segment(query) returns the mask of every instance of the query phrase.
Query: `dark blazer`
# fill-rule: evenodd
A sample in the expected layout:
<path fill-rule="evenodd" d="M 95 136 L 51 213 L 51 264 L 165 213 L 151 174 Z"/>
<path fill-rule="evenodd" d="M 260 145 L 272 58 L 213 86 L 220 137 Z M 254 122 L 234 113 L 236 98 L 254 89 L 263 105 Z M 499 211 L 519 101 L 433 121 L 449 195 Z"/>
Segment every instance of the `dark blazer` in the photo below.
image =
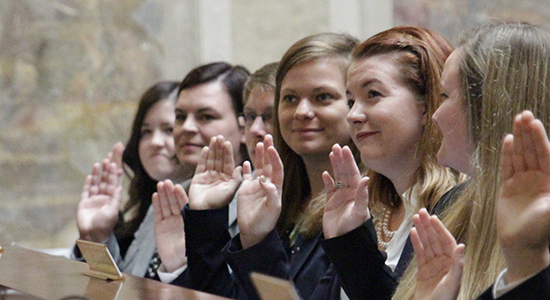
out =
<path fill-rule="evenodd" d="M 243 250 L 238 236 L 232 239 L 226 248 L 229 263 L 234 273 L 239 288 L 238 299 L 260 299 L 249 277 L 251 272 L 257 272 L 289 280 L 293 282 L 301 299 L 339 299 L 341 285 L 337 276 L 321 246 L 322 234 L 310 239 L 298 238 L 291 248 L 288 243 L 288 233 L 280 237 L 275 229 L 262 242 L 247 249 Z"/>
<path fill-rule="evenodd" d="M 371 218 L 361 226 L 341 236 L 323 241 L 322 245 L 340 277 L 344 289 L 351 300 L 368 299 L 391 299 L 400 280 L 414 253 L 413 247 L 409 237 L 405 245 L 399 261 L 394 272 L 385 264 L 386 256 L 385 252 L 379 251 L 374 225 Z M 432 214 L 441 214 L 463 189 L 463 183 L 444 194 L 432 210 Z"/>
<path fill-rule="evenodd" d="M 300 296 L 304 299 L 339 299 L 341 286 L 338 278 L 320 244 L 321 235 L 311 239 L 304 239 L 299 237 L 293 247 L 288 246 L 288 233 L 280 237 L 274 229 L 264 241 L 243 251 L 239 235 L 231 239 L 227 230 L 227 208 L 211 210 L 190 210 L 187 205 L 184 209 L 184 221 L 186 233 L 186 252 L 188 257 L 187 270 L 172 283 L 181 286 L 226 297 L 240 299 L 260 299 L 249 277 L 250 272 L 257 272 L 293 281 Z M 229 272 L 228 263 L 233 272 Z"/>
<path fill-rule="evenodd" d="M 522 300 L 526 299 L 533 300 L 546 300 L 550 299 L 550 266 L 545 269 L 507 293 L 498 298 L 498 300 Z M 480 300 L 494 300 L 492 292 L 493 287 L 492 286 L 481 295 L 481 296 L 476 299 Z"/>

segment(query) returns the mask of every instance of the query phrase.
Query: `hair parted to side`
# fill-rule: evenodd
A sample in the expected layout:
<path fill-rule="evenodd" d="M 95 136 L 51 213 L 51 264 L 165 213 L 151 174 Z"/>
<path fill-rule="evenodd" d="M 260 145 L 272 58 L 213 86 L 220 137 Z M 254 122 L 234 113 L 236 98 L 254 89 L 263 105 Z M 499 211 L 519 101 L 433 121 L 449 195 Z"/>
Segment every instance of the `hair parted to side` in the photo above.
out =
<path fill-rule="evenodd" d="M 235 117 L 237 118 L 242 114 L 244 105 L 243 102 L 243 91 L 244 85 L 251 73 L 244 66 L 236 65 L 232 65 L 226 62 L 214 62 L 208 64 L 202 65 L 195 68 L 187 74 L 179 85 L 177 94 L 179 95 L 184 90 L 193 88 L 203 84 L 210 83 L 219 80 L 222 84 L 228 94 L 231 98 Z M 241 144 L 239 150 L 243 161 L 248 159 L 248 153 L 245 144 Z"/>
<path fill-rule="evenodd" d="M 126 144 L 122 159 L 124 172 L 130 178 L 129 195 L 129 199 L 125 204 L 121 214 L 128 216 L 128 220 L 124 220 L 120 219 L 115 229 L 115 233 L 118 239 L 132 237 L 135 232 L 141 223 L 151 203 L 152 194 L 157 190 L 156 183 L 158 182 L 149 176 L 144 168 L 139 155 L 139 146 L 141 138 L 141 131 L 146 115 L 153 106 L 159 102 L 164 101 L 177 101 L 176 93 L 178 85 L 177 81 L 161 81 L 150 87 L 142 96 L 139 102 L 138 108 L 133 121 L 130 137 Z"/>
<path fill-rule="evenodd" d="M 410 187 L 419 186 L 419 198 L 417 210 L 422 207 L 432 208 L 442 195 L 458 182 L 458 174 L 438 164 L 436 155 L 441 144 L 442 135 L 436 124 L 430 118 L 442 102 L 440 87 L 441 74 L 445 61 L 453 50 L 452 46 L 446 39 L 436 32 L 423 28 L 408 26 L 398 26 L 374 35 L 358 46 L 353 53 L 353 60 L 357 61 L 381 54 L 391 54 L 402 75 L 401 80 L 415 96 L 416 102 L 425 108 L 425 117 L 428 118 L 421 137 L 416 146 L 416 154 L 420 159 L 420 163 Z M 369 192 L 369 204 L 377 223 L 383 207 L 394 207 L 400 205 L 402 201 L 390 180 L 383 175 L 371 170 L 367 174 L 370 179 L 368 188 Z"/>
<path fill-rule="evenodd" d="M 290 229 L 299 221 L 304 206 L 309 202 L 303 225 L 299 232 L 308 237 L 314 236 L 321 232 L 323 207 L 326 200 L 326 195 L 314 195 L 316 199 L 311 199 L 311 189 L 306 169 L 302 158 L 288 146 L 281 135 L 278 110 L 282 82 L 289 70 L 298 65 L 307 62 L 320 59 L 335 58 L 339 60 L 341 72 L 345 75 L 351 61 L 351 52 L 359 40 L 347 34 L 327 33 L 322 33 L 303 38 L 291 46 L 284 55 L 280 62 L 276 77 L 273 132 L 275 147 L 278 151 L 285 167 L 282 200 L 282 209 L 277 226 L 280 233 Z M 355 149 L 354 144 L 350 141 L 351 148 Z"/>
<path fill-rule="evenodd" d="M 178 92 L 178 96 L 182 90 L 189 89 L 197 86 L 215 81 L 219 79 L 232 99 L 232 106 L 237 117 L 243 110 L 243 87 L 250 74 L 250 73 L 245 67 L 238 65 L 234 66 L 225 62 L 214 62 L 197 67 L 188 73 L 179 85 Z"/>
<path fill-rule="evenodd" d="M 466 245 L 465 262 L 461 288 L 458 300 L 474 299 L 492 284 L 504 267 L 504 259 L 499 246 L 495 223 L 496 217 L 496 203 L 500 187 L 501 173 L 500 161 L 503 139 L 506 133 L 512 132 L 514 116 L 525 110 L 531 110 L 538 119 L 550 129 L 550 78 L 550 29 L 526 23 L 512 22 L 495 22 L 470 31 L 464 36 L 456 50 L 460 54 L 459 79 L 463 91 L 464 107 L 468 116 L 468 123 L 475 149 L 472 162 L 474 172 L 468 186 L 449 209 L 443 222 L 458 241 Z M 411 299 L 415 288 L 416 264 L 411 264 L 396 293 L 394 299 Z"/>
<path fill-rule="evenodd" d="M 279 66 L 279 62 L 273 62 L 263 66 L 251 75 L 248 79 L 244 85 L 243 98 L 243 104 L 246 104 L 249 98 L 251 92 L 254 87 L 259 87 L 263 90 L 274 91 L 275 89 L 275 79 L 277 70 Z"/>

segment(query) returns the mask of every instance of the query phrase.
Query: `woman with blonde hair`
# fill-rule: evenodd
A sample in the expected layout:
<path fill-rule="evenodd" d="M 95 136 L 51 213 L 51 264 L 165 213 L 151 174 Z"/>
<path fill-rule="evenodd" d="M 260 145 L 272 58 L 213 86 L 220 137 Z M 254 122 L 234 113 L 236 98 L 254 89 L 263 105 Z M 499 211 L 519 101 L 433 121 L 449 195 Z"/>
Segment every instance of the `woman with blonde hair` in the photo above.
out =
<path fill-rule="evenodd" d="M 305 299 L 319 297 L 330 299 L 340 299 L 340 285 L 329 268 L 330 264 L 319 242 L 322 238 L 322 214 L 325 198 L 321 173 L 330 168 L 329 154 L 334 143 L 345 145 L 351 144 L 348 125 L 344 118 L 349 111 L 345 88 L 346 73 L 350 62 L 351 52 L 358 40 L 344 34 L 323 33 L 304 38 L 292 45 L 281 59 L 276 78 L 274 121 L 274 144 L 284 166 L 284 174 L 274 174 L 273 183 L 280 188 L 275 203 L 257 206 L 264 198 L 253 195 L 259 183 L 259 179 L 245 178 L 238 195 L 238 220 L 240 235 L 232 239 L 227 247 L 228 260 L 236 279 L 239 298 L 259 299 L 249 276 L 252 271 L 288 279 L 294 282 L 300 296 Z"/>
<path fill-rule="evenodd" d="M 436 156 L 442 136 L 430 118 L 441 102 L 439 84 L 443 64 L 452 50 L 451 45 L 440 35 L 429 30 L 416 27 L 395 27 L 369 38 L 355 49 L 347 81 L 348 98 L 354 103 L 347 118 L 352 127 L 352 137 L 361 154 L 361 161 L 369 170 L 366 178 L 362 177 L 347 148 L 336 145 L 331 155 L 334 178 L 324 173 L 325 185 L 329 199 L 326 205 L 323 220 L 325 239 L 323 246 L 342 279 L 345 291 L 351 299 L 390 299 L 412 254 L 412 246 L 408 239 L 413 214 L 423 207 L 439 213 L 451 197 L 438 201 L 459 179 L 457 174 L 437 163 Z"/>
<path fill-rule="evenodd" d="M 506 133 L 512 132 L 513 117 L 525 110 L 530 110 L 545 124 L 550 124 L 550 76 L 548 69 L 550 62 L 550 30 L 525 23 L 493 23 L 474 30 L 467 35 L 446 62 L 442 81 L 443 95 L 447 98 L 433 117 L 443 131 L 444 138 L 438 156 L 440 163 L 467 173 L 471 178 L 469 184 L 449 210 L 443 222 L 457 241 L 466 245 L 464 256 L 464 267 L 458 299 L 475 299 L 495 281 L 511 256 L 525 244 L 519 243 L 506 243 L 500 230 L 505 223 L 518 221 L 509 218 L 521 218 L 521 210 L 505 212 L 497 203 L 499 192 L 506 174 L 500 171 L 507 165 L 501 165 L 502 139 Z M 393 299 L 413 299 L 416 283 L 416 266 L 411 265 Z M 548 244 L 543 242 L 543 256 L 548 256 Z M 538 257 L 534 256 L 524 263 L 528 267 Z M 530 149 L 534 157 L 536 149 Z M 504 214 L 508 220 L 501 219 Z M 530 234 L 525 232 L 524 237 Z"/>

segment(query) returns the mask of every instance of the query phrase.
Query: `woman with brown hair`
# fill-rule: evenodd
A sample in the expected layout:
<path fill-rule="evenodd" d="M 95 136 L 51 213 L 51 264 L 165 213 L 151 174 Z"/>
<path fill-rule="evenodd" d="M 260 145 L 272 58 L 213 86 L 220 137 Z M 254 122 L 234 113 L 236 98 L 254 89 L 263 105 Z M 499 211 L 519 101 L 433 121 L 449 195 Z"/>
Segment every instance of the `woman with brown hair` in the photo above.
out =
<path fill-rule="evenodd" d="M 326 172 L 323 176 L 328 198 L 323 217 L 323 226 L 326 240 L 322 243 L 324 248 L 342 279 L 343 286 L 350 299 L 390 299 L 412 254 L 412 246 L 408 238 L 414 213 L 423 206 L 435 213 L 442 210 L 448 197 L 438 203 L 439 199 L 459 181 L 457 174 L 437 163 L 436 156 L 441 140 L 441 135 L 430 118 L 441 102 L 439 84 L 443 64 L 452 50 L 451 45 L 440 35 L 429 30 L 416 27 L 395 27 L 369 38 L 354 50 L 352 63 L 348 72 L 347 86 L 348 96 L 353 105 L 347 119 L 350 124 L 353 141 L 361 153 L 361 161 L 368 170 L 367 177 L 363 178 L 348 148 L 335 145 L 331 154 L 333 177 Z"/>

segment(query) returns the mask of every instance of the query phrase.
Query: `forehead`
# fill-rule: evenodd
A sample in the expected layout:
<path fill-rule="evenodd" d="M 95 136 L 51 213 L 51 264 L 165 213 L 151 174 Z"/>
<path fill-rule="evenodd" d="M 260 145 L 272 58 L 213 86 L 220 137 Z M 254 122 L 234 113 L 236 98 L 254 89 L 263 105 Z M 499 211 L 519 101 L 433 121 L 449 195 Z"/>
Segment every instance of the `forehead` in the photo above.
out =
<path fill-rule="evenodd" d="M 337 85 L 345 83 L 345 75 L 342 69 L 341 64 L 339 59 L 334 57 L 328 58 L 319 58 L 314 60 L 303 62 L 292 67 L 286 74 L 281 84 L 282 89 L 302 89 L 313 88 L 325 85 Z"/>
<path fill-rule="evenodd" d="M 350 66 L 347 77 L 348 86 L 363 85 L 372 80 L 389 83 L 390 82 L 398 82 L 401 77 L 398 67 L 393 55 L 389 54 L 380 54 L 354 61 Z"/>
<path fill-rule="evenodd" d="M 274 92 L 272 89 L 266 88 L 260 85 L 256 85 L 258 86 L 253 87 L 251 91 L 248 99 L 244 107 L 245 110 L 249 111 L 262 112 L 271 109 L 274 105 Z"/>
<path fill-rule="evenodd" d="M 232 99 L 226 91 L 222 83 L 218 81 L 202 84 L 189 89 L 182 90 L 178 98 L 176 108 L 188 111 L 193 111 L 206 108 L 211 108 L 220 111 L 228 111 L 227 109 L 233 110 L 232 105 Z"/>
<path fill-rule="evenodd" d="M 460 56 L 459 51 L 455 50 L 451 54 L 447 59 L 444 66 L 441 79 L 441 84 L 443 88 L 457 88 L 459 83 L 459 76 Z"/>
<path fill-rule="evenodd" d="M 168 99 L 164 99 L 159 101 L 152 106 L 150 108 L 145 115 L 144 122 L 148 123 L 157 118 L 172 119 L 174 118 L 175 101 Z"/>

